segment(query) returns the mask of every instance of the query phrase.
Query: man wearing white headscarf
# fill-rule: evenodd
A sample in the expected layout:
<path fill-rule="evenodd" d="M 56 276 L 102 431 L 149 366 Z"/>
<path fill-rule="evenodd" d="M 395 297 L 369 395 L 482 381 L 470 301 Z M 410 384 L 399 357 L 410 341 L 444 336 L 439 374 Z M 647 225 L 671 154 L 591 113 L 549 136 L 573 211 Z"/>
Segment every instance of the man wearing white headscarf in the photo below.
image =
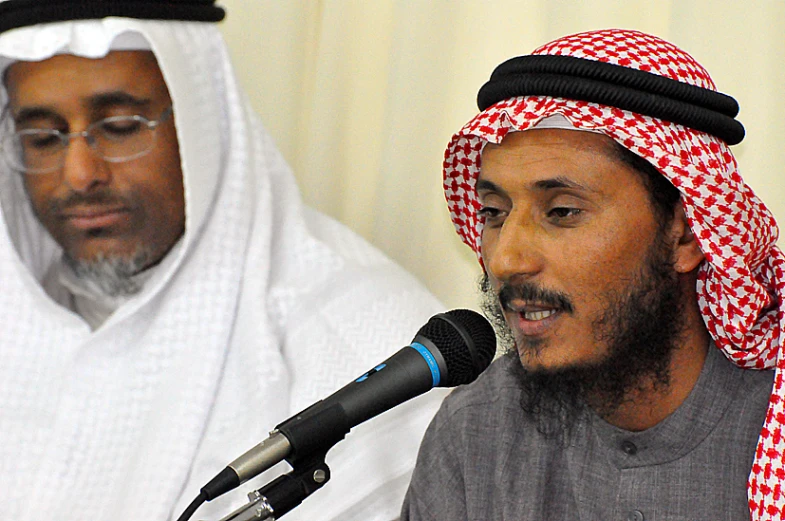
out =
<path fill-rule="evenodd" d="M 783 378 L 785 339 L 785 257 L 776 244 L 778 230 L 770 211 L 743 181 L 730 147 L 744 139 L 735 99 L 720 93 L 706 70 L 684 51 L 658 37 L 633 30 L 607 29 L 567 35 L 499 65 L 477 95 L 480 112 L 453 136 L 444 155 L 444 190 L 457 232 L 476 253 L 486 273 L 486 302 L 510 348 L 477 382 L 450 395 L 427 432 L 401 518 L 410 521 L 586 519 L 590 520 L 782 520 L 785 516 L 785 455 Z"/>
<path fill-rule="evenodd" d="M 211 1 L 49 2 L 10 0 L 0 2 L 0 66 L 3 70 L 0 193 L 0 317 L 0 518 L 21 521 L 50 517 L 61 520 L 93 519 L 162 520 L 175 518 L 213 475 L 260 440 L 278 423 L 341 386 L 407 342 L 439 305 L 417 282 L 344 227 L 303 206 L 289 170 L 239 88 L 223 41 L 213 23 L 224 15 Z M 422 432 L 442 396 L 431 393 L 359 427 L 327 455 L 333 480 L 286 517 L 292 520 L 388 520 L 396 517 Z M 244 501 L 244 495 L 287 470 L 283 463 L 243 487 L 200 508 L 196 518 L 218 519 Z"/>

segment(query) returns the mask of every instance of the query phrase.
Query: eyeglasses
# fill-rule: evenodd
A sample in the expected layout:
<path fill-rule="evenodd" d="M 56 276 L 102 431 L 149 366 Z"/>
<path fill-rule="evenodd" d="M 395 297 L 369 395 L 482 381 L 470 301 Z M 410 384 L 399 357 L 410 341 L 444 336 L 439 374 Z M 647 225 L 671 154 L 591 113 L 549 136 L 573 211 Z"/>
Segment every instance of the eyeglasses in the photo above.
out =
<path fill-rule="evenodd" d="M 149 153 L 154 147 L 157 128 L 172 115 L 173 109 L 170 104 L 161 114 L 157 120 L 151 120 L 139 115 L 109 117 L 93 123 L 81 132 L 64 133 L 54 129 L 25 129 L 3 137 L 0 141 L 0 154 L 12 169 L 28 174 L 43 174 L 59 170 L 64 166 L 67 148 L 73 138 L 83 137 L 92 150 L 107 162 L 120 163 L 139 158 Z"/>

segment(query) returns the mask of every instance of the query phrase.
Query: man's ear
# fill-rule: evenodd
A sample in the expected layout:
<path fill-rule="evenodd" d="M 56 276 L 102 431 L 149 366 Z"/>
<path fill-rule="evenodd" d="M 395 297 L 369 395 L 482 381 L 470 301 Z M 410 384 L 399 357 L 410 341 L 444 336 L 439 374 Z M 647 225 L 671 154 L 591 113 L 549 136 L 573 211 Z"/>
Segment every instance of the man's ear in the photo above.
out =
<path fill-rule="evenodd" d="M 682 204 L 678 204 L 670 227 L 670 236 L 672 240 L 673 250 L 673 265 L 675 270 L 679 273 L 688 273 L 696 269 L 705 258 L 692 231 L 689 226 Z"/>

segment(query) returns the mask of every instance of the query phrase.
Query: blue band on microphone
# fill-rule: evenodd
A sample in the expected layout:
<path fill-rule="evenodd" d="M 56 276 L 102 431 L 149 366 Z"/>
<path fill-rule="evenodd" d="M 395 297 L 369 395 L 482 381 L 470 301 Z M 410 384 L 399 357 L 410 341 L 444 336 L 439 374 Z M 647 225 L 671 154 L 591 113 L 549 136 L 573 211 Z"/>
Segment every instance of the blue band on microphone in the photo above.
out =
<path fill-rule="evenodd" d="M 420 354 L 425 360 L 431 371 L 433 382 L 433 387 L 437 387 L 439 385 L 441 376 L 439 368 L 435 358 L 432 354 L 426 347 L 419 343 L 413 342 L 410 346 L 419 352 Z"/>
<path fill-rule="evenodd" d="M 368 379 L 369 376 L 385 368 L 386 364 L 383 363 L 378 365 L 360 377 L 354 382 L 359 383 L 360 383 Z"/>

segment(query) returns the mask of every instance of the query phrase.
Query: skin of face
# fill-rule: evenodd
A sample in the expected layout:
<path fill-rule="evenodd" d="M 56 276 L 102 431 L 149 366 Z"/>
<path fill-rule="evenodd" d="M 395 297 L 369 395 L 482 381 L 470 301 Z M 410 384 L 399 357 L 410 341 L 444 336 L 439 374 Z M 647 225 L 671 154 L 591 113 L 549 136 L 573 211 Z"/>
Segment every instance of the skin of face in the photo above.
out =
<path fill-rule="evenodd" d="M 104 160 L 80 137 L 72 139 L 67 149 L 63 169 L 43 174 L 21 174 L 34 210 L 40 221 L 72 260 L 89 261 L 102 258 L 130 258 L 145 250 L 149 259 L 148 266 L 159 262 L 185 231 L 185 207 L 183 179 L 174 119 L 170 117 L 157 128 L 153 149 L 146 155 L 126 162 L 114 163 Z M 4 78 L 10 101 L 10 112 L 18 128 L 53 128 L 66 133 L 82 131 L 92 123 L 111 116 L 140 115 L 155 121 L 172 102 L 165 82 L 153 53 L 145 51 L 115 51 L 98 60 L 68 55 L 58 55 L 40 62 L 18 62 L 10 66 Z"/>
<path fill-rule="evenodd" d="M 477 190 L 485 223 L 482 235 L 482 256 L 492 287 L 530 283 L 548 292 L 561 294 L 571 304 L 566 308 L 549 301 L 513 299 L 504 310 L 505 319 L 512 330 L 521 363 L 529 370 L 554 370 L 600 362 L 609 350 L 597 325 L 603 313 L 643 272 L 647 256 L 660 232 L 660 225 L 641 175 L 615 157 L 608 137 L 593 133 L 558 129 L 535 130 L 509 133 L 499 145 L 489 144 L 484 148 Z M 673 252 L 673 269 L 684 274 L 696 268 L 702 258 L 680 210 L 664 237 Z M 694 335 L 696 342 L 705 342 L 705 336 Z M 688 309 L 695 316 L 695 305 Z"/>

